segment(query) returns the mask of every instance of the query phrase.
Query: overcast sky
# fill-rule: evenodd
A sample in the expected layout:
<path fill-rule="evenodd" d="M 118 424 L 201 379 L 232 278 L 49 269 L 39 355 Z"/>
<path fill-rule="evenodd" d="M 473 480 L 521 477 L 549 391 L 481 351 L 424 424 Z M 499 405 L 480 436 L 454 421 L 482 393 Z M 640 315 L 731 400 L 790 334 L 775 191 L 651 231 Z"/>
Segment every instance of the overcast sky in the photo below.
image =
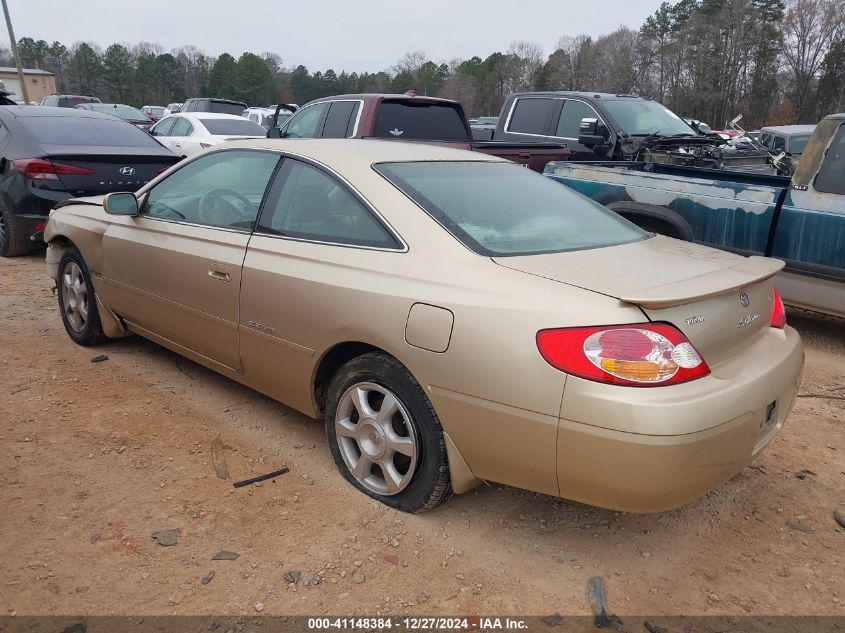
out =
<path fill-rule="evenodd" d="M 645 18 L 656 10 L 661 0 L 405 0 L 300 0 L 280 2 L 273 0 L 72 0 L 7 0 L 16 36 L 62 42 L 68 46 L 77 41 L 93 41 L 104 48 L 112 43 L 157 42 L 167 50 L 190 43 L 215 56 L 225 51 L 237 57 L 243 52 L 275 52 L 283 58 L 285 67 L 303 64 L 311 70 L 379 71 L 392 67 L 406 52 L 422 50 L 437 62 L 477 55 L 484 57 L 497 50 L 505 52 L 513 40 L 527 40 L 540 44 L 548 55 L 562 35 L 603 34 L 623 24 L 637 30 Z"/>

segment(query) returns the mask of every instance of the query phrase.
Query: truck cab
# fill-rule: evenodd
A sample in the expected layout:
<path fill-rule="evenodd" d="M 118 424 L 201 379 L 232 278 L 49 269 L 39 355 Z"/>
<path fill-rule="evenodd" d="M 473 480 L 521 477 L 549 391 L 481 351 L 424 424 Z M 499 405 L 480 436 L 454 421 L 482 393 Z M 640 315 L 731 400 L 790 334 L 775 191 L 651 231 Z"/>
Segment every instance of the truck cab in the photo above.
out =
<path fill-rule="evenodd" d="M 570 147 L 573 161 L 639 161 L 716 169 L 728 169 L 769 174 L 773 172 L 768 153 L 751 145 L 726 148 L 726 140 L 714 134 L 706 134 L 707 128 L 694 128 L 683 119 L 656 101 L 636 95 L 558 91 L 510 94 L 503 107 L 492 140 L 506 141 L 566 143 Z"/>

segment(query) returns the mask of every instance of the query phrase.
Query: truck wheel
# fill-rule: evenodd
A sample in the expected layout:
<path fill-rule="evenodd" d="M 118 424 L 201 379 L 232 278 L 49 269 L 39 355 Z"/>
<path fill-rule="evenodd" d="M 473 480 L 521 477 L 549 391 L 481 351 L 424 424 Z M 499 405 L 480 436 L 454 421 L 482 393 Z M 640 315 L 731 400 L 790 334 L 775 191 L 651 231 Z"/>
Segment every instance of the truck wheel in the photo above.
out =
<path fill-rule="evenodd" d="M 621 201 L 608 204 L 609 208 L 623 217 L 646 231 L 686 241 L 694 241 L 692 229 L 680 214 L 666 207 L 631 201 Z"/>
<path fill-rule="evenodd" d="M 31 250 L 31 244 L 27 235 L 17 227 L 9 204 L 0 197 L 0 256 L 7 257 L 15 257 L 25 255 Z"/>
<path fill-rule="evenodd" d="M 376 351 L 353 359 L 340 368 L 331 381 L 327 395 L 325 418 L 326 432 L 332 454 L 341 473 L 354 487 L 386 505 L 407 512 L 417 513 L 432 509 L 447 499 L 452 492 L 443 430 L 429 400 L 409 371 L 394 358 Z"/>

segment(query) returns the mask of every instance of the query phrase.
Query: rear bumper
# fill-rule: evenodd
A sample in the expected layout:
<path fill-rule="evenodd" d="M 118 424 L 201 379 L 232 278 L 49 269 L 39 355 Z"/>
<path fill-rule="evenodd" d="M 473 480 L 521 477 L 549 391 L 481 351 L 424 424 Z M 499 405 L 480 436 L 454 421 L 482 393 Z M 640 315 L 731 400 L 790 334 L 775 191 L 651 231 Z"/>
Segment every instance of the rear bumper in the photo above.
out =
<path fill-rule="evenodd" d="M 26 235 L 31 242 L 39 243 L 43 241 L 43 234 L 48 215 L 23 214 L 21 215 L 15 215 L 11 216 L 10 221 L 13 225 L 12 230 Z"/>
<path fill-rule="evenodd" d="M 559 490 L 562 497 L 613 509 L 637 512 L 656 512 L 678 507 L 702 495 L 741 471 L 781 428 L 793 406 L 803 366 L 803 349 L 798 335 L 791 327 L 780 330 L 769 328 L 741 356 L 715 368 L 711 376 L 685 384 L 664 388 L 620 388 L 568 377 L 557 439 L 557 466 Z"/>

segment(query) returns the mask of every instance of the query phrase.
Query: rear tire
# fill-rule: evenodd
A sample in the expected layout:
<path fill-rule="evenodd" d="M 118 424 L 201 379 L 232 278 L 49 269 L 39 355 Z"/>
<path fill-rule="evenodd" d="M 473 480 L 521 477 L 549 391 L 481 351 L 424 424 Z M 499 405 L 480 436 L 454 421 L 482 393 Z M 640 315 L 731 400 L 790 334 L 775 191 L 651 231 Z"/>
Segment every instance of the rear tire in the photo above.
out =
<path fill-rule="evenodd" d="M 98 312 L 95 293 L 89 272 L 79 251 L 73 247 L 67 247 L 59 263 L 59 277 L 57 281 L 58 291 L 57 291 L 59 307 L 65 329 L 72 340 L 81 346 L 94 346 L 109 340 L 104 334 Z"/>
<path fill-rule="evenodd" d="M 335 463 L 348 482 L 359 490 L 390 507 L 407 512 L 418 513 L 433 509 L 451 496 L 452 491 L 443 430 L 429 400 L 410 372 L 394 358 L 380 351 L 359 356 L 343 365 L 332 378 L 327 395 L 325 418 L 326 434 Z"/>
<path fill-rule="evenodd" d="M 10 205 L 4 199 L 0 198 L 0 256 L 7 257 L 16 257 L 28 254 L 31 248 L 31 243 L 28 235 L 21 231 L 14 219 Z"/>

